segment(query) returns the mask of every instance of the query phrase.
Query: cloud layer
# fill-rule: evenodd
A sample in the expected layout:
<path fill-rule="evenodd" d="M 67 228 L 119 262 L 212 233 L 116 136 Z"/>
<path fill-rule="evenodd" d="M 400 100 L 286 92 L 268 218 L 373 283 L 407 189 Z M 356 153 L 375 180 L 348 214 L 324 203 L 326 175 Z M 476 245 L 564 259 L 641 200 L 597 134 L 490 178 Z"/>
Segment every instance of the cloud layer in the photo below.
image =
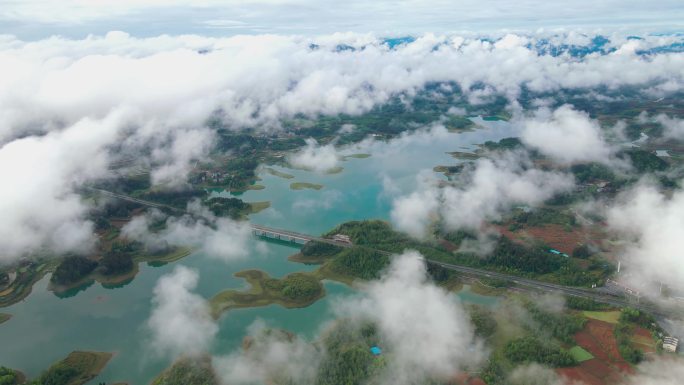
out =
<path fill-rule="evenodd" d="M 521 140 L 530 147 L 538 150 L 542 153 L 561 163 L 570 164 L 577 162 L 597 162 L 607 164 L 614 162 L 611 158 L 612 150 L 605 140 L 598 122 L 589 118 L 588 114 L 576 110 L 571 106 L 565 105 L 553 111 L 543 109 L 537 112 L 535 116 L 522 122 L 523 128 L 521 135 Z"/>
<path fill-rule="evenodd" d="M 196 271 L 183 266 L 177 266 L 173 272 L 160 278 L 154 290 L 153 309 L 147 325 L 151 333 L 151 347 L 155 353 L 164 356 L 176 357 L 186 354 L 200 354 L 208 350 L 219 328 L 210 315 L 209 306 L 205 299 L 192 292 L 196 287 L 200 276 Z"/>
<path fill-rule="evenodd" d="M 407 196 L 403 196 L 394 200 L 391 216 L 397 228 L 416 237 L 426 236 L 428 226 L 435 220 L 441 220 L 449 229 L 470 229 L 479 230 L 485 220 L 497 220 L 507 210 L 517 203 L 533 206 L 539 205 L 557 193 L 568 191 L 574 187 L 573 177 L 553 171 L 543 171 L 532 167 L 525 154 L 519 153 L 508 153 L 502 155 L 498 155 L 491 159 L 479 158 L 472 167 L 467 168 L 458 175 L 455 185 L 439 187 L 434 183 L 421 182 L 416 191 Z"/>
<path fill-rule="evenodd" d="M 220 259 L 226 262 L 246 257 L 253 251 L 250 242 L 252 234 L 248 223 L 235 221 L 228 218 L 217 218 L 210 212 L 202 207 L 199 201 L 194 201 L 188 204 L 188 211 L 190 215 L 179 217 L 160 218 L 161 213 L 157 212 L 136 217 L 122 228 L 122 234 L 130 239 L 144 242 L 149 248 L 162 247 L 167 245 L 176 246 L 189 246 L 198 248 L 210 257 Z M 166 226 L 163 230 L 156 232 L 149 232 L 152 221 L 163 219 Z"/>
<path fill-rule="evenodd" d="M 333 169 L 339 165 L 340 158 L 333 143 L 322 146 L 321 147 L 315 139 L 310 138 L 306 140 L 306 146 L 299 151 L 292 155 L 289 159 L 290 164 L 295 167 L 309 170 L 313 170 L 317 172 L 325 172 Z"/>
<path fill-rule="evenodd" d="M 469 98 L 478 101 L 500 93 L 514 103 L 523 88 L 535 92 L 602 87 L 611 91 L 623 86 L 638 86 L 652 90 L 679 90 L 684 83 L 684 53 L 638 54 L 638 50 L 679 42 L 675 36 L 648 36 L 639 42 L 615 35 L 607 46 L 615 51 L 584 56 L 539 54 L 538 45 L 591 44 L 590 37 L 576 33 L 542 36 L 507 35 L 490 40 L 466 36 L 425 34 L 391 49 L 383 39 L 371 34 L 346 33 L 314 37 L 265 35 L 218 38 L 195 36 L 136 38 L 120 31 L 78 40 L 53 37 L 36 41 L 23 41 L 11 36 L 0 36 L 0 114 L 0 177 L 11 188 L 0 193 L 3 216 L 0 220 L 0 243 L 5 261 L 46 247 L 61 251 L 85 251 L 92 244 L 91 225 L 84 218 L 89 206 L 75 195 L 74 187 L 110 176 L 110 163 L 133 159 L 150 170 L 153 184 L 168 186 L 182 184 L 195 163 L 209 154 L 216 133 L 205 124 L 210 117 L 231 129 L 279 130 L 282 119 L 303 115 L 362 114 L 396 96 L 412 97 L 429 82 L 456 82 Z M 338 164 L 335 152 L 331 145 L 320 146 L 310 141 L 292 162 L 322 170 Z M 589 153 L 573 153 L 573 157 L 605 158 L 589 123 L 583 122 L 587 141 L 577 142 L 576 150 L 586 143 L 593 150 Z M 582 120 L 581 114 L 562 109 L 547 119 L 559 128 L 574 126 L 567 119 Z M 449 190 L 442 200 L 455 202 L 459 212 L 466 210 L 457 203 L 463 200 L 463 191 Z M 537 125 L 547 124 L 540 116 Z"/>
<path fill-rule="evenodd" d="M 684 273 L 684 266 L 681 251 L 684 246 L 682 238 L 684 231 L 684 191 L 678 189 L 669 197 L 648 183 L 644 182 L 620 196 L 618 200 L 609 209 L 607 215 L 608 224 L 625 242 L 623 252 L 618 256 L 625 264 L 626 279 L 641 289 L 657 289 L 657 282 L 663 282 L 676 289 L 678 293 L 684 292 L 684 284 L 680 281 Z"/>

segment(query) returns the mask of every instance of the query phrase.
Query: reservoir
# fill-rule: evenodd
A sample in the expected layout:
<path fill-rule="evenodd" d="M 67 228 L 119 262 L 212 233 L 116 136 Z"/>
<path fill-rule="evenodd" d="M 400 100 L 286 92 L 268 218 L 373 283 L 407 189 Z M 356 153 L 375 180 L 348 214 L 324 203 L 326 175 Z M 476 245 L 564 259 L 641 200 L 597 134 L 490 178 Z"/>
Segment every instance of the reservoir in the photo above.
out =
<path fill-rule="evenodd" d="M 233 273 L 247 269 L 261 269 L 278 278 L 292 272 L 310 270 L 316 267 L 287 261 L 287 257 L 297 252 L 297 248 L 255 240 L 251 242 L 261 242 L 259 252 L 246 258 L 228 263 L 197 252 L 172 264 L 156 267 L 141 265 L 139 274 L 129 283 L 121 287 L 107 289 L 96 283 L 68 297 L 60 298 L 47 290 L 49 275 L 35 285 L 32 293 L 23 301 L 0 311 L 14 315 L 12 319 L 0 326 L 0 365 L 24 371 L 31 379 L 53 363 L 75 350 L 93 350 L 116 353 L 101 375 L 90 383 L 126 381 L 133 385 L 146 385 L 173 361 L 168 357 L 158 357 L 147 347 L 149 333 L 145 324 L 151 313 L 152 291 L 158 279 L 173 270 L 176 265 L 184 265 L 199 271 L 199 283 L 195 292 L 208 299 L 224 289 L 246 287 L 243 280 L 233 277 Z M 264 190 L 249 190 L 240 196 L 246 202 L 271 201 L 271 207 L 249 217 L 256 224 L 316 235 L 326 232 L 344 221 L 368 219 L 389 219 L 392 201 L 395 197 L 415 190 L 417 177 L 421 172 L 443 178 L 441 174 L 433 173 L 432 168 L 439 165 L 454 165 L 461 162 L 446 153 L 453 151 L 473 151 L 477 144 L 515 135 L 514 128 L 505 121 L 488 121 L 472 118 L 482 128 L 462 133 L 451 133 L 439 128 L 417 132 L 385 142 L 373 141 L 339 149 L 340 155 L 371 154 L 366 158 L 348 157 L 338 165 L 344 169 L 334 175 L 273 166 L 278 171 L 295 176 L 287 179 L 262 170 L 259 174 Z M 353 289 L 335 282 L 325 282 L 327 296 L 309 307 L 298 309 L 286 309 L 277 305 L 228 311 L 219 321 L 219 333 L 212 347 L 213 355 L 227 354 L 238 349 L 249 325 L 259 318 L 272 327 L 286 329 L 306 338 L 314 338 L 323 323 L 332 318 L 331 304 L 336 297 L 353 294 Z M 467 291 L 459 295 L 462 301 L 491 305 L 497 300 Z M 323 185 L 320 190 L 292 190 L 289 185 L 294 182 L 305 182 Z"/>

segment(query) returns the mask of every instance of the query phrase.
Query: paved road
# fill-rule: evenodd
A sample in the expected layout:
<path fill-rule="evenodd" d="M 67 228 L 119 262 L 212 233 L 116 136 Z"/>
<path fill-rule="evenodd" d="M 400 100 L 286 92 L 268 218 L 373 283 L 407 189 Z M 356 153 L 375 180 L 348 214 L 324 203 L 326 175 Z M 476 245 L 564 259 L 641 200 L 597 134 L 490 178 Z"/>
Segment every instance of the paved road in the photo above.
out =
<path fill-rule="evenodd" d="M 594 290 L 567 286 L 549 283 L 496 272 L 458 265 L 450 264 L 438 261 L 427 259 L 428 263 L 436 265 L 471 276 L 497 279 L 510 281 L 519 286 L 539 291 L 550 292 L 555 292 L 564 295 L 591 299 L 597 302 L 604 303 L 619 307 L 624 307 L 628 306 L 640 309 L 661 317 L 682 317 L 684 312 L 675 312 L 659 309 L 651 305 L 643 303 L 637 304 L 622 297 L 608 295 Z"/>
<path fill-rule="evenodd" d="M 636 304 L 622 297 L 613 296 L 601 293 L 596 290 L 573 287 L 549 283 L 496 272 L 488 270 L 446 263 L 426 258 L 426 262 L 432 264 L 467 275 L 482 278 L 491 278 L 509 281 L 519 286 L 534 290 L 546 292 L 554 292 L 570 296 L 585 298 L 619 307 L 631 306 L 651 313 L 660 317 L 684 317 L 684 311 L 666 311 L 644 303 Z M 282 236 L 326 243 L 342 247 L 351 247 L 351 244 L 315 236 L 279 229 L 272 228 L 254 224 L 250 224 L 253 230 L 278 234 Z M 107 196 L 155 208 L 171 210 L 178 213 L 189 214 L 187 211 L 170 206 L 143 200 L 105 190 L 87 187 L 90 191 L 95 191 Z M 387 255 L 392 254 L 382 250 L 376 250 Z"/>

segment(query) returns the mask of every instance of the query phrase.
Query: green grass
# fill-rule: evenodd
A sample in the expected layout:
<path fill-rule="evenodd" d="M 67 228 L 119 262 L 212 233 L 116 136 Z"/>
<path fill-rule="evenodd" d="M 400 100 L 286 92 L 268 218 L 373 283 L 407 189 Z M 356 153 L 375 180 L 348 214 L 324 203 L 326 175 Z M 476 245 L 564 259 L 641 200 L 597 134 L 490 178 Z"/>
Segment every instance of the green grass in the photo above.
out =
<path fill-rule="evenodd" d="M 309 306 L 325 295 L 325 290 L 318 275 L 314 273 L 292 273 L 280 279 L 273 279 L 265 272 L 258 270 L 246 270 L 235 273 L 234 276 L 245 279 L 251 287 L 247 291 L 225 290 L 215 295 L 210 301 L 210 305 L 213 317 L 217 318 L 222 314 L 230 309 L 259 307 L 274 304 L 278 304 L 286 308 L 299 308 Z M 303 289 L 311 289 L 306 291 Z"/>
<path fill-rule="evenodd" d="M 305 182 L 294 182 L 290 184 L 290 188 L 293 190 L 297 190 L 310 189 L 319 190 L 323 188 L 324 187 L 323 185 Z"/>
<path fill-rule="evenodd" d="M 327 170 L 326 173 L 327 174 L 336 174 L 341 173 L 344 169 L 344 168 L 340 166 L 337 166 Z"/>
<path fill-rule="evenodd" d="M 64 359 L 54 364 L 37 379 L 29 383 L 35 385 L 47 383 L 56 383 L 57 379 L 66 385 L 82 385 L 88 382 L 97 376 L 104 368 L 112 357 L 112 353 L 83 351 L 74 351 Z"/>
<path fill-rule="evenodd" d="M 455 151 L 453 152 L 448 152 L 449 155 L 456 159 L 471 160 L 476 160 L 480 158 L 480 155 L 472 153 L 466 152 Z"/>
<path fill-rule="evenodd" d="M 594 358 L 594 356 L 590 353 L 581 347 L 579 346 L 575 346 L 568 351 L 570 354 L 577 362 L 581 362 L 589 360 Z"/>
<path fill-rule="evenodd" d="M 362 159 L 371 157 L 371 154 L 363 153 L 359 153 L 357 154 L 353 154 L 344 156 L 345 159 L 350 158 Z"/>
<path fill-rule="evenodd" d="M 251 207 L 250 208 L 250 213 L 254 214 L 266 209 L 270 207 L 272 202 L 268 201 L 263 201 L 261 202 L 253 202 L 249 203 Z"/>
<path fill-rule="evenodd" d="M 620 311 L 585 311 L 581 313 L 585 316 L 584 317 L 615 324 L 619 323 Z"/>

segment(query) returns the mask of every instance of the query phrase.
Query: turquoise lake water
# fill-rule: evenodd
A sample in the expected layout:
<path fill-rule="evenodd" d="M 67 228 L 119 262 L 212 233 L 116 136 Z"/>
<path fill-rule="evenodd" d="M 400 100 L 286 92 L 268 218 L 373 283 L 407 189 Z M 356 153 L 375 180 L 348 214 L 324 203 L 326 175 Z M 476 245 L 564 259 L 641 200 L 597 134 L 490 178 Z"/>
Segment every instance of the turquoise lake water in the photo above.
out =
<path fill-rule="evenodd" d="M 197 269 L 200 277 L 196 292 L 207 299 L 223 289 L 245 287 L 244 281 L 231 276 L 237 271 L 254 268 L 261 269 L 276 277 L 297 271 L 311 270 L 316 267 L 289 262 L 286 258 L 298 250 L 291 247 L 264 242 L 266 251 L 238 261 L 227 263 L 198 252 L 175 263 L 159 267 L 141 266 L 139 274 L 132 282 L 120 288 L 107 289 L 95 284 L 69 298 L 60 298 L 46 290 L 49 276 L 36 284 L 31 295 L 22 302 L 0 310 L 13 315 L 12 319 L 0 326 L 0 364 L 21 370 L 31 377 L 74 350 L 97 350 L 117 353 L 101 375 L 90 383 L 126 381 L 133 385 L 146 385 L 170 363 L 171 359 L 156 357 L 147 347 L 148 332 L 145 326 L 151 312 L 152 290 L 160 277 L 171 272 L 177 264 Z M 414 190 L 416 183 L 416 175 L 423 170 L 431 171 L 434 166 L 459 163 L 445 152 L 473 150 L 477 144 L 514 135 L 510 124 L 500 121 L 487 121 L 477 118 L 476 122 L 486 128 L 464 133 L 418 133 L 386 142 L 374 142 L 339 150 L 342 154 L 367 153 L 373 156 L 365 159 L 351 158 L 339 164 L 345 169 L 340 173 L 331 175 L 278 167 L 273 168 L 294 175 L 295 179 L 285 179 L 262 172 L 260 184 L 267 187 L 263 190 L 248 191 L 240 197 L 246 201 L 270 201 L 272 207 L 250 217 L 253 223 L 318 235 L 345 221 L 375 218 L 389 219 L 393 196 Z M 300 309 L 285 309 L 276 305 L 265 307 L 230 311 L 221 318 L 219 334 L 212 348 L 213 354 L 226 354 L 238 349 L 248 326 L 258 319 L 264 319 L 271 327 L 284 328 L 312 339 L 323 323 L 332 318 L 330 304 L 335 297 L 353 294 L 353 289 L 337 283 L 325 282 L 327 296 L 309 307 Z M 458 295 L 463 301 L 489 305 L 495 298 L 479 296 L 466 290 Z M 288 187 L 293 181 L 318 183 L 325 186 L 320 190 L 292 190 Z"/>

